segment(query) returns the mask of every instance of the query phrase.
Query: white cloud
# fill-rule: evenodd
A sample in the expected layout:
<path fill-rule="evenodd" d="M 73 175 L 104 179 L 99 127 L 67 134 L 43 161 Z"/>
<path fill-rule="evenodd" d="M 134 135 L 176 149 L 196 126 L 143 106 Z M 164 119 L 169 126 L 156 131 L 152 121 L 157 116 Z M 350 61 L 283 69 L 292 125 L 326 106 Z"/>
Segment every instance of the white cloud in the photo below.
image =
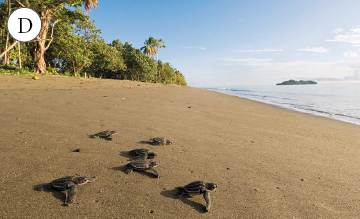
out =
<path fill-rule="evenodd" d="M 196 47 L 202 50 L 205 50 L 207 48 L 203 47 Z"/>
<path fill-rule="evenodd" d="M 275 84 L 281 82 L 284 78 L 287 80 L 292 78 L 295 79 L 322 81 L 323 84 L 325 81 L 333 83 L 339 82 L 343 82 L 351 80 L 354 82 L 360 82 L 360 62 L 346 63 L 348 62 L 338 62 L 322 61 L 324 62 L 306 61 L 276 62 L 276 59 L 261 59 L 249 58 L 241 59 L 229 57 L 216 59 L 223 61 L 223 66 L 219 65 L 220 69 L 213 69 L 210 74 L 208 70 L 205 75 L 209 77 L 208 81 L 205 82 L 215 82 L 219 84 L 215 85 L 225 85 L 226 82 L 230 82 L 234 85 L 248 85 Z M 204 82 L 204 80 L 202 76 L 197 82 Z M 216 86 L 213 84 L 206 84 L 206 86 Z M 231 64 L 229 69 L 226 64 Z M 225 75 L 223 69 L 227 69 Z M 359 68 L 359 72 L 355 70 Z"/>
<path fill-rule="evenodd" d="M 274 60 L 272 59 L 257 59 L 251 58 L 243 59 L 227 58 L 217 58 L 220 60 L 228 62 L 234 62 L 243 63 L 241 64 L 247 63 L 252 65 L 253 64 L 263 63 L 268 62 Z"/>
<path fill-rule="evenodd" d="M 219 60 L 230 62 L 235 62 L 237 65 L 250 67 L 252 72 L 275 74 L 283 75 L 284 74 L 289 75 L 287 74 L 301 75 L 305 77 L 307 75 L 312 76 L 316 75 L 319 77 L 327 76 L 325 77 L 335 77 L 339 75 L 347 73 L 347 70 L 344 70 L 344 68 L 340 68 L 337 66 L 348 66 L 344 63 L 340 62 L 324 62 L 302 61 L 297 61 L 278 63 L 280 62 L 273 62 L 272 63 L 273 59 L 258 59 L 250 58 L 246 59 L 224 58 L 219 58 Z"/>
<path fill-rule="evenodd" d="M 308 80 L 310 80 L 309 79 L 317 81 L 328 81 L 332 82 L 351 81 L 360 81 L 360 69 L 354 69 L 349 72 L 352 72 L 347 75 L 349 76 L 345 76 L 338 78 L 333 78 L 335 77 L 329 78 L 303 78 Z"/>
<path fill-rule="evenodd" d="M 335 36 L 334 39 L 330 40 L 326 40 L 326 41 L 335 42 L 345 42 L 355 44 L 359 44 L 360 42 L 360 28 L 356 28 L 354 29 L 350 29 L 350 32 L 349 32 L 345 34 Z"/>
<path fill-rule="evenodd" d="M 351 48 L 348 52 L 344 52 L 343 54 L 345 57 L 349 57 L 353 58 L 357 57 L 357 54 L 355 52 L 351 51 Z"/>
<path fill-rule="evenodd" d="M 353 75 L 348 76 L 344 77 L 344 80 L 360 80 L 360 71 L 359 69 L 355 69 L 357 70 L 354 70 Z"/>
<path fill-rule="evenodd" d="M 337 35 L 339 36 L 335 36 L 333 40 L 327 40 L 325 41 L 340 42 L 346 42 L 355 44 L 359 44 L 360 42 L 360 35 Z"/>
<path fill-rule="evenodd" d="M 348 63 L 348 65 L 351 69 L 352 68 L 360 69 L 360 63 L 358 62 L 354 62 L 356 63 Z"/>
<path fill-rule="evenodd" d="M 350 31 L 352 31 L 354 33 L 360 33 L 360 28 L 356 28 L 354 29 L 350 29 Z"/>
<path fill-rule="evenodd" d="M 337 34 L 343 31 L 343 29 L 341 28 L 337 28 L 332 31 L 336 34 Z"/>
<path fill-rule="evenodd" d="M 317 47 L 319 48 L 309 48 L 299 49 L 299 51 L 306 51 L 315 52 L 322 53 L 330 51 L 328 50 L 330 49 L 326 49 L 322 47 Z"/>
<path fill-rule="evenodd" d="M 273 52 L 284 51 L 280 48 L 273 49 L 271 48 L 264 48 L 266 49 L 258 50 L 241 50 L 238 52 Z"/>

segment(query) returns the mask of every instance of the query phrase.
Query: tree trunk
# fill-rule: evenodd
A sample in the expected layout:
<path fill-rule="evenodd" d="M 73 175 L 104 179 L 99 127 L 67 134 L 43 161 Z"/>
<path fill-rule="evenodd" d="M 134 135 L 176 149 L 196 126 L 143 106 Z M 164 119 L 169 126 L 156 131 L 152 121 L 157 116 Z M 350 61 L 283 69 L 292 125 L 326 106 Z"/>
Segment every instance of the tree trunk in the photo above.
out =
<path fill-rule="evenodd" d="M 46 68 L 46 64 L 44 58 L 44 54 L 47 48 L 45 46 L 46 38 L 51 17 L 51 13 L 49 9 L 41 11 L 40 15 L 41 15 L 42 24 L 40 33 L 34 42 L 33 59 L 36 64 L 35 71 L 37 73 L 45 73 L 47 72 Z M 42 5 L 42 8 L 45 9 L 45 6 Z"/>
<path fill-rule="evenodd" d="M 20 46 L 20 42 L 18 42 L 18 58 L 19 68 L 21 69 L 22 68 L 21 63 L 21 55 Z"/>
<path fill-rule="evenodd" d="M 8 48 L 7 47 L 8 43 L 9 33 L 7 30 L 7 34 L 5 46 L 5 51 L 7 51 L 9 50 L 7 50 Z M 7 64 L 7 56 L 6 52 L 5 52 L 4 59 L 4 64 Z"/>
<path fill-rule="evenodd" d="M 75 62 L 73 60 L 73 65 L 74 77 L 76 77 L 77 71 L 76 72 Z"/>
<path fill-rule="evenodd" d="M 157 68 L 158 64 L 158 60 L 155 61 L 157 61 L 156 66 L 156 80 L 155 78 L 156 84 L 158 79 L 157 78 L 157 70 L 158 72 Z"/>
<path fill-rule="evenodd" d="M 15 41 L 13 44 L 2 53 L 0 54 L 0 58 L 6 54 L 12 47 L 16 45 L 17 42 L 18 44 L 18 41 Z"/>
<path fill-rule="evenodd" d="M 12 1 L 8 0 L 8 18 L 10 17 L 11 11 L 11 2 Z M 7 29 L 7 34 L 5 46 L 5 51 L 7 51 L 7 47 L 9 39 L 9 32 Z M 4 60 L 4 64 L 8 64 L 8 58 L 6 52 L 5 53 Z"/>
<path fill-rule="evenodd" d="M 44 58 L 45 48 L 44 43 L 41 43 L 41 41 L 38 41 L 34 44 L 36 44 L 35 48 L 33 52 L 33 59 L 36 64 L 35 70 L 33 70 L 37 73 L 46 73 L 46 66 Z"/>

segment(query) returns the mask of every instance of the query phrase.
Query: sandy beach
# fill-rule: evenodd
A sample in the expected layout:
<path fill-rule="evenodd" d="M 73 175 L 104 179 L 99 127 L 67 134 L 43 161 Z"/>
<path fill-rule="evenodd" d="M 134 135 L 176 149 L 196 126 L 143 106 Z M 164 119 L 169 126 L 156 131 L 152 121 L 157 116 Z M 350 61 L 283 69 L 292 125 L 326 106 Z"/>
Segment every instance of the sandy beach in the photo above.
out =
<path fill-rule="evenodd" d="M 0 75 L 0 129 L 1 133 L 0 176 L 1 218 L 358 218 L 360 214 L 360 126 L 282 109 L 272 106 L 204 89 L 173 85 L 162 85 L 128 81 L 46 76 L 34 81 L 30 76 L 16 76 Z M 64 206 L 65 193 L 61 191 L 36 191 L 35 187 L 58 178 L 71 175 L 86 176 L 97 176 L 97 181 L 78 187 L 75 205 Z M 127 152 L 136 148 L 147 148 L 159 155 L 154 159 L 158 164 L 159 179 L 149 171 L 125 174 L 125 165 L 130 162 Z M 218 189 L 210 193 L 212 203 L 210 212 L 205 212 L 205 202 L 202 195 L 175 199 L 176 187 L 185 185 L 197 179 L 218 184 Z M 166 146 L 156 146 L 140 143 L 154 137 L 166 137 L 174 143 Z M 117 130 L 113 141 L 99 138 L 89 138 L 89 135 L 105 130 Z"/>

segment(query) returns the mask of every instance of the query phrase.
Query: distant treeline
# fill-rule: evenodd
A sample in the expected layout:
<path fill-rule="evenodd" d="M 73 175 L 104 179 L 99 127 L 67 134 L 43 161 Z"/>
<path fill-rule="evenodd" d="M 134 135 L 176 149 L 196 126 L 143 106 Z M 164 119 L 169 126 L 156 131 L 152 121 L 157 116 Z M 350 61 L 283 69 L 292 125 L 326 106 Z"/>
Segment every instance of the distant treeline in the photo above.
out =
<path fill-rule="evenodd" d="M 12 45 L 15 45 L 4 55 L 0 59 L 0 64 L 3 68 L 7 66 L 15 65 L 25 71 L 32 71 L 38 73 L 62 74 L 76 76 L 87 76 L 101 78 L 121 79 L 160 83 L 186 85 L 185 76 L 168 62 L 163 62 L 154 58 L 160 49 L 166 46 L 159 47 L 158 42 L 164 42 L 151 38 L 153 43 L 149 46 L 155 51 L 150 55 L 146 55 L 145 50 L 137 49 L 127 42 L 123 43 L 118 39 L 107 45 L 100 35 L 100 30 L 95 28 L 95 22 L 90 20 L 90 18 L 85 11 L 79 9 L 90 1 L 68 0 L 51 0 L 47 1 L 37 0 L 32 1 L 22 0 L 11 1 L 7 0 L 0 0 L 0 54 Z M 39 36 L 31 42 L 14 44 L 15 40 L 7 33 L 7 20 L 10 13 L 16 9 L 23 7 L 28 7 L 33 9 L 41 16 L 43 24 Z M 91 5 L 86 8 L 91 11 Z"/>
<path fill-rule="evenodd" d="M 309 80 L 306 81 L 302 80 L 298 81 L 292 80 L 287 80 L 289 81 L 285 81 L 281 83 L 277 83 L 276 85 L 297 85 L 312 84 L 317 84 L 317 82 Z"/>

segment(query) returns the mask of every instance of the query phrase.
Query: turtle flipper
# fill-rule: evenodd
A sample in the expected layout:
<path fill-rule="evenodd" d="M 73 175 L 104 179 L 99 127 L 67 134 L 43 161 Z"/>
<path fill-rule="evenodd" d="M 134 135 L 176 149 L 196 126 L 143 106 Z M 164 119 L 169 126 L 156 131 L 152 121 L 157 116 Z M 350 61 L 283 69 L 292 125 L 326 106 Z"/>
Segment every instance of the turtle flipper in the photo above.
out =
<path fill-rule="evenodd" d="M 77 187 L 74 183 L 74 185 L 70 186 L 66 194 L 65 204 L 69 206 L 73 204 L 74 203 L 76 194 Z"/>
<path fill-rule="evenodd" d="M 128 167 L 125 172 L 126 174 L 130 174 L 132 172 L 132 168 Z"/>
<path fill-rule="evenodd" d="M 157 178 L 159 177 L 159 175 L 157 171 L 152 167 L 149 167 L 149 171 L 150 170 L 154 173 Z"/>
<path fill-rule="evenodd" d="M 207 189 L 203 194 L 204 198 L 206 202 L 206 209 L 207 213 L 209 211 L 211 206 L 210 193 Z"/>

